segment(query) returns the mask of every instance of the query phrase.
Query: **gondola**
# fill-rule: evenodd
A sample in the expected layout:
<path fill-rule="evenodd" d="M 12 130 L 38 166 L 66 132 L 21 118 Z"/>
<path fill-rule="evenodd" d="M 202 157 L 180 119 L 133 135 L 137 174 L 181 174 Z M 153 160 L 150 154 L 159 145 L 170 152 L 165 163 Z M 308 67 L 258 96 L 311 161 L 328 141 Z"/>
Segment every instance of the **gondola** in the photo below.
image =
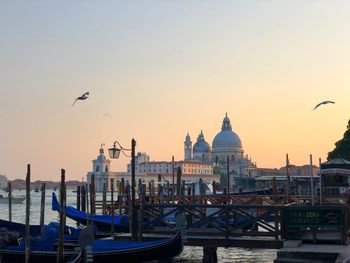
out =
<path fill-rule="evenodd" d="M 87 225 L 87 219 L 93 222 L 96 228 L 96 232 L 103 233 L 110 232 L 111 228 L 112 216 L 108 215 L 94 215 L 88 214 L 77 209 L 71 206 L 66 206 L 66 216 L 71 219 L 83 225 Z M 115 232 L 129 232 L 129 221 L 128 216 L 121 216 L 116 214 L 114 218 Z M 55 193 L 53 191 L 52 196 L 52 210 L 60 212 L 60 205 L 58 201 Z"/>
<path fill-rule="evenodd" d="M 57 243 L 59 232 L 59 223 L 51 223 L 45 226 L 44 236 L 42 237 L 39 235 L 30 237 L 30 252 L 31 250 L 30 260 L 33 262 L 56 262 L 57 258 Z M 23 237 L 18 240 L 18 243 L 11 243 L 6 245 L 0 249 L 0 258 L 2 258 L 2 263 L 11 262 L 24 262 L 25 252 L 25 238 Z M 73 249 L 78 245 L 78 240 L 80 233 L 80 229 L 65 227 L 65 232 L 64 237 L 65 247 L 67 250 L 67 255 L 65 255 L 65 260 L 69 261 L 68 260 L 74 257 L 77 252 Z M 13 227 L 15 225 L 9 225 L 9 227 Z M 36 229 L 36 227 L 32 229 Z"/>
<path fill-rule="evenodd" d="M 9 230 L 10 231 L 18 232 L 20 237 L 24 237 L 25 235 L 26 230 L 25 229 L 25 224 L 24 224 L 2 220 L 0 218 L 0 228 L 4 228 Z M 40 225 L 30 225 L 30 236 L 39 236 L 41 233 L 41 229 Z"/>
<path fill-rule="evenodd" d="M 20 238 L 24 238 L 25 236 L 26 229 L 25 228 L 25 224 L 3 220 L 0 219 L 0 228 L 15 232 L 18 232 Z M 65 233 L 69 234 L 72 241 L 73 237 L 77 240 L 79 236 L 81 229 L 72 227 L 65 226 Z M 37 237 L 41 236 L 41 226 L 39 225 L 30 225 L 29 228 L 29 232 L 31 237 Z M 47 231 L 51 232 L 51 229 L 57 229 L 55 230 L 56 232 L 59 227 L 59 223 L 53 222 L 49 223 L 49 224 L 44 226 L 44 233 Z"/>
<path fill-rule="evenodd" d="M 120 262 L 139 262 L 155 260 L 164 260 L 172 258 L 180 254 L 183 247 L 180 231 L 179 231 L 171 238 L 162 240 L 141 242 L 133 242 L 106 240 L 98 240 L 92 241 L 90 248 L 90 255 L 93 259 L 93 263 Z M 57 259 L 57 250 L 56 241 L 57 235 L 50 233 L 50 235 L 46 235 L 42 238 L 31 239 L 31 249 L 30 258 L 31 262 L 42 263 L 55 263 Z M 17 246 L 7 246 L 1 249 L 0 252 L 4 263 L 11 262 L 24 262 L 24 240 Z M 84 262 L 83 253 L 80 251 L 71 247 L 68 250 L 65 246 L 64 259 L 65 262 Z"/>

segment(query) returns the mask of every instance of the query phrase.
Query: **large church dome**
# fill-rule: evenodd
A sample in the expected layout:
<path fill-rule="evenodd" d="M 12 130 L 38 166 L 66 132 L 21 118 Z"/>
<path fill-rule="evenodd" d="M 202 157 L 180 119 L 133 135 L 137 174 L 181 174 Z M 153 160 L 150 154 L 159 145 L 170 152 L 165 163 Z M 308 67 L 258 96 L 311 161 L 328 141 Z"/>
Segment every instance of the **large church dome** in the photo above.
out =
<path fill-rule="evenodd" d="M 215 137 L 213 141 L 212 146 L 213 150 L 219 148 L 242 148 L 242 144 L 240 139 L 238 135 L 234 132 L 232 130 L 231 123 L 230 125 L 230 120 L 227 116 L 227 113 L 223 121 L 221 132 L 218 133 Z"/>

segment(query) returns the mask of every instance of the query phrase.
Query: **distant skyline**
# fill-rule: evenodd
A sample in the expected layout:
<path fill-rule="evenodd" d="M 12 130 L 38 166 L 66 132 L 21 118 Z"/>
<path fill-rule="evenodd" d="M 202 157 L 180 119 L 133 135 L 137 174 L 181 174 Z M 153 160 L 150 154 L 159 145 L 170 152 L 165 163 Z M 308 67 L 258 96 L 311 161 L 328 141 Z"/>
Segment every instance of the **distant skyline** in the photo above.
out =
<path fill-rule="evenodd" d="M 210 145 L 220 129 L 223 117 L 227 111 L 234 131 L 241 137 L 244 151 L 261 167 L 282 167 L 285 161 L 285 154 L 289 153 L 291 163 L 299 165 L 309 163 L 309 154 L 313 154 L 316 165 L 320 156 L 324 160 L 336 141 L 342 138 L 349 118 L 350 80 L 350 26 L 350 1 L 298 1 L 288 0 L 246 1 L 180 1 L 62 1 L 58 2 L 9 0 L 0 2 L 0 124 L 0 174 L 6 174 L 9 179 L 25 178 L 26 164 L 32 163 L 32 180 L 59 180 L 60 168 L 66 168 L 68 180 L 80 180 L 91 168 L 102 142 L 107 150 L 115 139 L 128 148 L 133 137 L 137 140 L 137 151 L 147 152 L 153 160 L 170 160 L 173 154 L 177 160 L 183 159 L 183 142 L 188 131 L 194 143 L 201 129 Z M 120 160 L 112 160 L 112 171 L 125 171 L 128 159 L 121 155 Z M 90 91 L 90 98 L 72 105 L 76 97 Z M 336 101 L 335 105 L 325 105 L 313 111 L 314 106 L 324 100 Z"/>

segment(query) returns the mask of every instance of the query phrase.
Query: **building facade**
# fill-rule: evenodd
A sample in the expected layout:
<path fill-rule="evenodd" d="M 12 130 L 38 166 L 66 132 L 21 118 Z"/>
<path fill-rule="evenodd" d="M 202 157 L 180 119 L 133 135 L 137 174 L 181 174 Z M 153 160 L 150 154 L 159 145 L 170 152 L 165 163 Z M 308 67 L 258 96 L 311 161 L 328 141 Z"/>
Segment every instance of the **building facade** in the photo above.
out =
<path fill-rule="evenodd" d="M 303 165 L 299 166 L 290 164 L 288 167 L 288 170 L 290 178 L 290 182 L 289 191 L 291 194 L 304 195 L 310 195 L 311 191 L 310 165 Z M 287 182 L 287 171 L 285 166 L 278 169 L 264 168 L 258 168 L 258 175 L 256 178 L 256 186 L 257 190 L 265 190 L 272 189 L 273 181 L 276 181 L 276 186 L 282 194 L 285 190 Z M 319 167 L 314 165 L 312 167 L 313 182 L 316 187 L 319 182 Z"/>
<path fill-rule="evenodd" d="M 110 169 L 110 160 L 106 158 L 102 144 L 101 147 L 99 151 L 99 154 L 95 160 L 92 160 L 92 171 L 88 172 L 87 175 L 87 181 L 90 185 L 91 181 L 92 174 L 94 174 L 95 178 L 95 187 L 96 191 L 103 191 L 103 187 L 105 183 L 106 189 L 109 190 L 111 189 L 111 184 L 110 186 L 111 179 L 114 179 L 115 183 L 118 179 L 118 177 L 116 172 L 111 172 Z"/>
<path fill-rule="evenodd" d="M 136 157 L 135 164 L 135 173 L 137 178 L 141 178 L 142 181 L 158 181 L 163 183 L 168 182 L 172 183 L 173 173 L 176 177 L 177 168 L 180 168 L 182 172 L 182 180 L 184 180 L 188 183 L 190 182 L 197 181 L 201 178 L 205 182 L 210 183 L 213 181 L 219 182 L 219 175 L 213 173 L 213 164 L 206 162 L 202 162 L 194 160 L 187 160 L 171 162 L 172 161 L 140 161 L 139 157 L 145 153 L 138 153 Z M 127 169 L 127 174 L 130 175 L 131 173 L 131 166 L 129 163 Z M 149 157 L 145 159 L 149 160 Z"/>
<path fill-rule="evenodd" d="M 257 169 L 256 165 L 244 152 L 240 138 L 232 129 L 230 120 L 226 114 L 222 122 L 221 130 L 214 138 L 211 147 L 205 140 L 203 132 L 202 130 L 198 136 L 197 141 L 192 147 L 191 137 L 187 133 L 184 144 L 185 160 L 190 161 L 200 161 L 204 163 L 210 163 L 214 165 L 217 170 L 221 175 L 221 183 L 227 184 L 227 165 L 229 166 L 230 180 L 230 188 L 236 191 L 240 189 L 245 190 L 252 190 L 255 186 L 255 178 L 257 174 Z"/>
<path fill-rule="evenodd" d="M 181 180 L 183 180 L 187 183 L 198 182 L 200 178 L 206 183 L 211 183 L 214 181 L 218 182 L 220 178 L 218 174 L 213 174 L 213 165 L 206 162 L 205 163 L 198 161 L 188 161 L 190 160 L 172 162 L 164 161 L 150 161 L 150 156 L 145 153 L 138 152 L 135 157 L 135 175 L 137 182 L 140 178 L 143 183 L 147 184 L 150 182 L 159 182 L 163 184 L 168 182 L 172 185 L 173 177 L 173 173 L 175 176 L 175 184 L 176 182 L 176 178 L 177 168 L 180 168 L 182 172 L 182 176 Z M 109 192 L 111 189 L 111 179 L 113 179 L 116 187 L 117 183 L 124 179 L 126 183 L 131 183 L 131 165 L 127 164 L 127 172 L 110 172 L 110 160 L 105 157 L 103 146 L 100 147 L 99 154 L 95 160 L 92 160 L 92 171 L 87 173 L 87 181 L 90 185 L 93 173 L 95 177 L 95 188 L 97 192 L 103 191 L 104 183 Z"/>
<path fill-rule="evenodd" d="M 0 175 L 0 189 L 3 189 L 7 187 L 8 186 L 8 182 L 6 176 L 2 175 Z"/>

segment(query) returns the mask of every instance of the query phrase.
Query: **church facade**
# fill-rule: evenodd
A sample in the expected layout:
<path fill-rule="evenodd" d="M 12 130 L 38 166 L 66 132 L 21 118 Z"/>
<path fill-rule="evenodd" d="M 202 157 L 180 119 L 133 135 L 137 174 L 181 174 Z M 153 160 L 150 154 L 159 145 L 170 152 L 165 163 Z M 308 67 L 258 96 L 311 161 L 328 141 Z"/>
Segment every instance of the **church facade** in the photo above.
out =
<path fill-rule="evenodd" d="M 206 141 L 202 130 L 198 136 L 196 142 L 192 147 L 192 142 L 189 134 L 187 134 L 184 144 L 184 156 L 185 160 L 189 160 L 205 162 L 214 164 L 214 166 L 221 175 L 221 184 L 227 184 L 227 156 L 229 159 L 230 188 L 236 191 L 240 189 L 245 190 L 252 190 L 255 186 L 255 178 L 257 175 L 257 168 L 256 163 L 251 160 L 244 152 L 240 138 L 232 129 L 230 120 L 226 114 L 223 120 L 220 132 L 213 139 L 211 147 Z"/>
<path fill-rule="evenodd" d="M 116 172 L 111 172 L 110 169 L 110 164 L 111 160 L 107 159 L 104 153 L 103 145 L 101 145 L 101 147 L 99 151 L 99 154 L 95 160 L 92 160 L 92 171 L 87 173 L 87 181 L 90 185 L 92 176 L 94 173 L 95 179 L 95 188 L 97 192 L 103 191 L 104 183 L 105 185 L 107 190 L 110 191 L 111 189 L 111 184 L 110 186 L 111 179 L 114 179 L 114 182 L 117 182 L 118 178 L 118 176 Z"/>

